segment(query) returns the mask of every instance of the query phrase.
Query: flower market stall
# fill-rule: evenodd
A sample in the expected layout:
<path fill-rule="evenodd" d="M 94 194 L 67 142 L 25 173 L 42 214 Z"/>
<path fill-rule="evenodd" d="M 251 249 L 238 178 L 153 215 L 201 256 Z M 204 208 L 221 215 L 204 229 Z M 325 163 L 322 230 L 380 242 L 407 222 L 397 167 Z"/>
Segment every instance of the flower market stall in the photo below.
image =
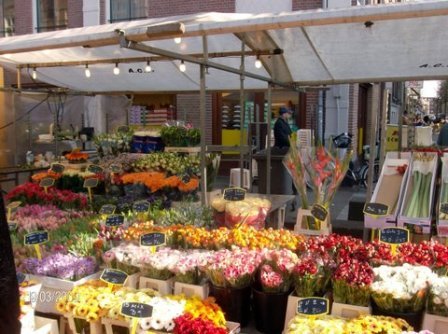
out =
<path fill-rule="evenodd" d="M 232 189 L 213 203 L 213 209 L 197 206 L 199 189 L 205 201 L 204 174 L 211 175 L 216 169 L 217 157 L 205 154 L 205 90 L 241 88 L 241 99 L 244 103 L 244 88 L 268 88 L 268 97 L 274 85 L 296 90 L 297 85 L 379 81 L 446 77 L 448 67 L 420 66 L 424 55 L 428 64 L 440 64 L 439 55 L 446 54 L 446 43 L 436 52 L 429 52 L 434 41 L 446 40 L 447 30 L 443 28 L 448 10 L 447 2 L 430 2 L 388 6 L 262 15 L 209 13 L 159 20 L 147 20 L 1 39 L 0 64 L 18 70 L 35 67 L 41 80 L 71 89 L 100 93 L 126 91 L 190 91 L 200 89 L 201 132 L 178 124 L 170 124 L 158 133 L 125 129 L 94 138 L 101 160 L 91 164 L 82 152 L 74 151 L 66 155 L 67 163 L 51 165 L 49 170 L 35 175 L 32 181 L 12 189 L 7 196 L 7 220 L 20 286 L 23 327 L 31 333 L 37 328 L 34 314 L 58 317 L 61 332 L 67 323 L 73 333 L 113 333 L 120 328 L 133 333 L 235 333 L 251 324 L 262 333 L 399 333 L 424 330 L 443 333 L 448 327 L 446 285 L 448 246 L 435 241 L 410 243 L 409 232 L 399 226 L 384 226 L 370 242 L 332 234 L 329 228 L 323 233 L 329 207 L 348 164 L 349 156 L 341 161 L 322 147 L 313 148 L 309 165 L 301 163 L 299 155 L 293 149 L 284 162 L 302 195 L 303 209 L 312 214 L 299 221 L 296 231 L 265 229 L 264 222 L 271 203 L 263 198 L 252 198 L 240 189 Z M 405 193 L 395 192 L 382 204 L 384 190 L 378 190 L 374 205 L 367 205 L 365 212 L 373 218 L 390 216 L 394 224 L 429 229 L 436 199 L 437 154 L 415 152 L 406 165 L 388 171 L 382 180 L 392 175 Z M 129 63 L 144 65 L 151 61 L 160 66 L 151 81 L 127 75 L 116 81 L 110 65 L 129 67 Z M 311 174 L 315 196 L 311 205 L 307 204 L 304 186 L 304 172 Z M 95 80 L 86 81 L 81 70 L 91 65 Z M 181 74 L 173 64 L 181 61 L 189 64 L 186 74 Z M 408 53 L 399 46 L 404 42 L 425 54 Z M 265 67 L 256 75 L 254 60 L 261 56 Z M 390 61 L 381 65 L 376 58 L 380 52 L 389 57 Z M 178 152 L 159 152 L 163 143 Z M 171 38 L 184 37 L 181 47 L 172 43 Z M 201 155 L 188 154 L 198 150 L 189 147 L 201 144 Z M 311 230 L 327 235 L 310 236 L 303 233 Z M 440 214 L 446 214 L 444 203 L 439 203 Z M 219 225 L 213 217 L 225 217 Z M 440 215 L 439 226 L 444 226 L 444 216 Z M 384 45 L 394 46 L 385 52 Z M 409 62 L 397 61 L 406 56 Z M 88 45 L 91 57 L 84 51 Z M 267 171 L 270 163 L 268 148 Z M 230 56 L 237 50 L 238 57 Z"/>

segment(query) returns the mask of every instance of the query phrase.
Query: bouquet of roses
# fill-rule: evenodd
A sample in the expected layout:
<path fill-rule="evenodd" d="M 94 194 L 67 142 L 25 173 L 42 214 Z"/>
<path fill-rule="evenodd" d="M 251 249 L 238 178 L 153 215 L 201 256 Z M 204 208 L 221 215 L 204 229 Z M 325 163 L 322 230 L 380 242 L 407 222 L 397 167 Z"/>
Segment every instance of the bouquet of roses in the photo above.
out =
<path fill-rule="evenodd" d="M 292 276 L 295 292 L 298 297 L 305 297 L 320 296 L 324 294 L 327 283 L 327 278 L 324 271 L 323 267 L 323 263 L 321 259 L 310 257 L 302 257 L 295 266 L 292 271 Z"/>
<path fill-rule="evenodd" d="M 283 249 L 281 250 L 265 250 L 263 255 L 264 259 L 262 262 L 257 274 L 257 280 L 260 284 L 263 291 L 268 292 L 277 293 L 290 291 L 292 280 L 292 272 L 299 259 L 296 254 L 288 250 Z"/>
<path fill-rule="evenodd" d="M 223 249 L 215 252 L 211 252 L 200 268 L 206 275 L 213 285 L 220 287 L 224 287 L 243 288 L 249 286 L 251 282 L 256 270 L 261 262 L 262 258 L 261 253 L 256 251 L 236 249 L 232 250 Z"/>
<path fill-rule="evenodd" d="M 429 286 L 429 282 L 433 280 L 436 276 L 429 267 L 421 266 L 414 266 L 405 264 L 397 267 L 386 266 L 382 266 L 373 269 L 375 275 L 375 279 L 371 286 L 372 297 L 376 304 L 379 308 L 388 311 L 404 313 L 409 312 L 417 312 L 423 309 L 425 304 Z"/>
<path fill-rule="evenodd" d="M 432 280 L 429 294 L 428 303 L 428 313 L 446 317 L 448 316 L 448 277 L 437 277 Z"/>
<path fill-rule="evenodd" d="M 333 274 L 332 282 L 333 286 L 333 293 L 334 301 L 340 303 L 361 306 L 368 306 L 370 299 L 370 286 L 373 282 L 374 276 L 373 268 L 367 262 L 363 262 L 353 259 L 349 260 L 339 264 Z"/>

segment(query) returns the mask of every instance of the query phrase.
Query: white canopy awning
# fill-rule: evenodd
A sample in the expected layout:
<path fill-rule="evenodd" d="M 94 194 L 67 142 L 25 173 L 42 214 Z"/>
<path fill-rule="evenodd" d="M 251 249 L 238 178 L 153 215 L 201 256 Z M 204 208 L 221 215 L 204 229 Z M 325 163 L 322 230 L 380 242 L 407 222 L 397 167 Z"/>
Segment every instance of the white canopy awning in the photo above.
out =
<path fill-rule="evenodd" d="M 343 9 L 302 11 L 274 14 L 209 13 L 117 23 L 6 38 L 0 39 L 0 65 L 12 69 L 22 66 L 22 73 L 31 72 L 26 66 L 36 67 L 39 81 L 86 92 L 143 91 L 191 91 L 199 89 L 199 65 L 188 63 L 186 72 L 182 73 L 178 70 L 179 60 L 160 59 L 151 63 L 154 73 L 144 73 L 146 58 L 154 55 L 121 47 L 117 31 L 121 31 L 127 40 L 178 54 L 199 56 L 203 51 L 202 35 L 207 35 L 208 53 L 214 58 L 210 61 L 239 69 L 242 38 L 246 43 L 245 70 L 281 82 L 302 85 L 432 79 L 448 79 L 448 1 L 424 1 L 417 2 L 372 6 L 360 6 Z M 240 84 L 238 75 L 211 68 L 206 79 L 207 89 L 212 90 L 238 89 Z M 246 77 L 245 89 L 267 88 L 266 82 Z M 259 52 L 264 66 L 260 69 L 255 68 L 254 63 Z M 115 62 L 119 63 L 121 74 L 115 77 L 112 72 Z M 84 76 L 85 63 L 90 63 L 91 79 Z M 266 55 L 276 49 L 284 50 L 282 54 Z M 176 44 L 172 39 L 182 35 L 182 43 Z M 182 27 L 182 31 L 168 28 L 177 26 Z"/>

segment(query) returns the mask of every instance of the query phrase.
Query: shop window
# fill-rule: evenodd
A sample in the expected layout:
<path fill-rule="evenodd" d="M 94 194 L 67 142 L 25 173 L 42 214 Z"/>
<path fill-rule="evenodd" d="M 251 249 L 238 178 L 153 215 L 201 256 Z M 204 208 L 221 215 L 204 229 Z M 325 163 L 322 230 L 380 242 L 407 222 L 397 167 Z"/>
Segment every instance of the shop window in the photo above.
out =
<path fill-rule="evenodd" d="M 5 37 L 11 36 L 14 35 L 14 22 L 15 18 L 14 11 L 14 0 L 0 0 L 1 5 L 0 10 L 1 11 L 0 16 L 2 18 L 2 22 L 3 24 L 1 28 L 1 34 Z"/>
<path fill-rule="evenodd" d="M 110 0 L 110 22 L 114 22 L 135 20 L 140 19 L 147 18 L 148 8 L 148 0 Z"/>
<path fill-rule="evenodd" d="M 58 30 L 66 29 L 68 25 L 67 8 L 67 0 L 37 0 L 37 32 L 42 32 Z"/>

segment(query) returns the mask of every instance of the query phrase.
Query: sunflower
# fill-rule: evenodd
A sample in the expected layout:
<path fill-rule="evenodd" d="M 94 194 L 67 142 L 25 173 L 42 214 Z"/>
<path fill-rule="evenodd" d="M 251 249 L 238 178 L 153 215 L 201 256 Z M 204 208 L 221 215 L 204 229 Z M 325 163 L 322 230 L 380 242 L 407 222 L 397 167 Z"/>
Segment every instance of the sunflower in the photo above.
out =
<path fill-rule="evenodd" d="M 73 312 L 74 308 L 75 310 L 76 304 L 72 302 L 68 302 L 66 305 L 65 310 L 70 313 Z"/>
<path fill-rule="evenodd" d="M 89 312 L 89 308 L 85 305 L 78 305 L 74 310 L 75 317 L 76 316 L 81 317 L 85 317 L 88 313 Z"/>
<path fill-rule="evenodd" d="M 59 299 L 56 305 L 56 308 L 59 313 L 64 313 L 66 310 L 66 301 L 62 299 Z"/>
<path fill-rule="evenodd" d="M 98 320 L 99 318 L 99 314 L 96 312 L 89 312 L 86 317 L 86 320 L 90 322 L 93 322 Z"/>

